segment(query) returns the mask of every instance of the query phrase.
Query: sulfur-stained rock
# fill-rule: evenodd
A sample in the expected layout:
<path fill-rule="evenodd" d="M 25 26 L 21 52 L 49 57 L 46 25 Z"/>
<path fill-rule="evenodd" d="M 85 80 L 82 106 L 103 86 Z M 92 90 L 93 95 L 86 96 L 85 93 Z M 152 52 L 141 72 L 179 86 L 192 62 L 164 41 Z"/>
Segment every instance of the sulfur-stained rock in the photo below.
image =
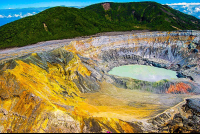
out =
<path fill-rule="evenodd" d="M 15 53 L 1 53 L 0 74 L 0 132 L 20 132 L 24 133 L 35 132 L 58 132 L 67 133 L 72 132 L 76 133 L 85 132 L 110 132 L 114 133 L 147 132 L 199 132 L 200 127 L 199 122 L 199 101 L 200 85 L 199 80 L 200 76 L 199 59 L 198 47 L 200 31 L 175 31 L 173 32 L 153 32 L 111 36 L 103 36 L 81 40 L 73 40 L 58 48 L 52 45 L 52 49 L 48 47 L 44 51 L 32 48 L 24 50 L 21 47 L 20 52 L 17 48 Z M 108 71 L 115 67 L 129 64 L 137 64 L 146 65 L 169 69 L 177 71 L 179 78 L 172 80 L 163 80 L 156 82 L 150 82 L 120 77 L 108 74 Z M 184 106 L 185 98 L 194 96 L 198 98 L 187 98 Z"/>

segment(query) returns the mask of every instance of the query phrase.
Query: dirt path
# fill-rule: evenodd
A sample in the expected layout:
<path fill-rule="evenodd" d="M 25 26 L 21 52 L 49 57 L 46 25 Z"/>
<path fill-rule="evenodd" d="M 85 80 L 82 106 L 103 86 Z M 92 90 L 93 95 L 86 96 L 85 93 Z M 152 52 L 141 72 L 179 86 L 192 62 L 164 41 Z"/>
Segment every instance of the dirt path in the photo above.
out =
<path fill-rule="evenodd" d="M 88 36 L 77 37 L 72 39 L 54 40 L 49 41 L 39 42 L 38 43 L 25 46 L 21 47 L 17 47 L 11 48 L 1 49 L 0 52 L 0 60 L 1 62 L 7 60 L 18 57 L 26 55 L 30 53 L 36 52 L 40 52 L 52 50 L 56 48 L 63 47 L 61 46 L 68 45 L 71 41 L 78 40 L 84 40 L 92 37 L 107 36 L 113 36 L 127 34 L 132 34 L 146 32 L 150 32 L 147 30 L 133 30 L 135 31 L 130 31 L 108 32 L 98 33 L 94 35 Z"/>

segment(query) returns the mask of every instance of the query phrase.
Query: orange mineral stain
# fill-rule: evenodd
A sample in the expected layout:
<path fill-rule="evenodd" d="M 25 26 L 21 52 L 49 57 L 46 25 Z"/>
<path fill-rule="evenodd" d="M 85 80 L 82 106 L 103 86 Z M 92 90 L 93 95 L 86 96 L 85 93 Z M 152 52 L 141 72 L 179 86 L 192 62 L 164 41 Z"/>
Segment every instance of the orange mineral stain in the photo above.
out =
<path fill-rule="evenodd" d="M 166 92 L 167 93 L 190 93 L 187 91 L 191 89 L 191 86 L 187 84 L 181 82 L 179 83 L 178 83 L 174 85 L 170 85 L 170 86 Z"/>

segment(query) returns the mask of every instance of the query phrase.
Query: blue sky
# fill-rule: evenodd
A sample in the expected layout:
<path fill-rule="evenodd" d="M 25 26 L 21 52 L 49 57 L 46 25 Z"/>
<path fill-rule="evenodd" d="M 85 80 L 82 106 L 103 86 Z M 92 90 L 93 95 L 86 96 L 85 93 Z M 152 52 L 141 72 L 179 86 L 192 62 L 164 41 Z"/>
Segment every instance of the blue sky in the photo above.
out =
<path fill-rule="evenodd" d="M 106 2 L 134 2 L 145 1 L 149 1 L 147 0 L 1 0 L 0 5 L 0 9 L 18 8 L 22 8 L 37 7 L 50 7 L 63 5 L 68 6 L 85 6 L 90 5 L 95 3 Z M 198 0 L 153 0 L 156 2 L 163 4 L 180 3 L 184 2 L 189 3 L 200 3 L 200 1 Z"/>

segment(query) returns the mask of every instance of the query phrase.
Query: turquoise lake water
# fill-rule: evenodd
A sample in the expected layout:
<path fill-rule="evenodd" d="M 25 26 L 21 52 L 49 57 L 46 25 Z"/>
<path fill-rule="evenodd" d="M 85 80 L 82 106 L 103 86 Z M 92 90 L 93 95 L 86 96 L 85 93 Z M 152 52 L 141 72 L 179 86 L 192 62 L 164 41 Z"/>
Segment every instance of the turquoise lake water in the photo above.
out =
<path fill-rule="evenodd" d="M 169 70 L 162 68 L 155 67 L 151 66 L 141 65 L 126 65 L 122 66 L 116 67 L 109 71 L 108 73 L 110 74 L 119 76 L 124 77 L 130 77 L 136 79 L 147 81 L 153 82 L 158 81 L 164 79 L 170 79 L 177 78 L 177 73 L 174 71 Z"/>

